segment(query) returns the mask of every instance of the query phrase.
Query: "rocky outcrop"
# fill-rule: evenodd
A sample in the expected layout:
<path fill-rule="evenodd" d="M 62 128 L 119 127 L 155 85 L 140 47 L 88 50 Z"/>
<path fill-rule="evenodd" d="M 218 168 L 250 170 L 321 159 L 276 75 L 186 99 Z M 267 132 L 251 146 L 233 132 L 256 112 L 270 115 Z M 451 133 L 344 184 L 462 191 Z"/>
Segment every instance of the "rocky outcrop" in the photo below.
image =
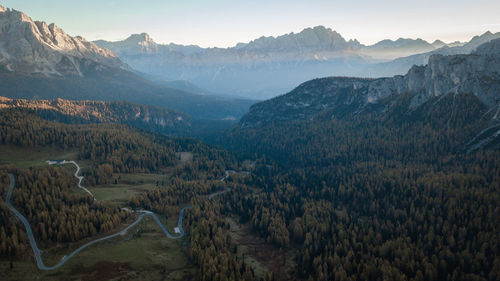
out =
<path fill-rule="evenodd" d="M 50 76 L 85 76 L 85 70 L 99 71 L 105 68 L 111 68 L 130 69 L 114 53 L 106 49 L 101 48 L 79 36 L 71 37 L 55 24 L 50 24 L 40 21 L 34 21 L 24 13 L 11 9 L 0 8 L 0 67 L 3 71 L 29 73 L 38 73 Z"/>
<path fill-rule="evenodd" d="M 323 26 L 317 26 L 313 28 L 307 28 L 297 34 L 291 33 L 275 37 L 261 37 L 245 44 L 243 43 L 238 44 L 235 48 L 239 50 L 250 52 L 266 53 L 266 54 L 291 52 L 305 55 L 309 54 L 310 55 L 315 52 L 339 52 L 359 49 L 362 45 L 356 40 L 346 41 L 340 34 L 330 28 L 326 28 Z"/>

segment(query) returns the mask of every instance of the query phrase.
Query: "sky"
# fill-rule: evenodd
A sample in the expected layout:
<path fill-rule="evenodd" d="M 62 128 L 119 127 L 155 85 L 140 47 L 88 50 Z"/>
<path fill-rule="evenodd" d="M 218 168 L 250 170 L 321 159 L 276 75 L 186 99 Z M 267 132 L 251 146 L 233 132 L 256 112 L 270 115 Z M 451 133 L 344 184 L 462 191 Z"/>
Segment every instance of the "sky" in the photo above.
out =
<path fill-rule="evenodd" d="M 323 25 L 337 31 L 346 39 L 356 39 L 364 44 L 372 44 L 384 39 L 411 38 L 421 38 L 431 42 L 437 39 L 447 42 L 458 41 L 467 41 L 474 36 L 489 31 L 496 32 L 500 31 L 500 1 L 428 0 L 346 0 L 342 1 L 332 0 L 209 0 L 86 0 L 82 1 L 68 0 L 0 0 L 0 5 L 22 11 L 35 20 L 41 20 L 50 23 L 55 23 L 72 36 L 80 35 L 89 40 L 102 39 L 112 41 L 122 40 L 134 33 L 147 32 L 157 43 L 195 44 L 204 47 L 230 47 L 239 42 L 247 42 L 262 36 L 275 36 L 300 31 L 305 28 Z"/>

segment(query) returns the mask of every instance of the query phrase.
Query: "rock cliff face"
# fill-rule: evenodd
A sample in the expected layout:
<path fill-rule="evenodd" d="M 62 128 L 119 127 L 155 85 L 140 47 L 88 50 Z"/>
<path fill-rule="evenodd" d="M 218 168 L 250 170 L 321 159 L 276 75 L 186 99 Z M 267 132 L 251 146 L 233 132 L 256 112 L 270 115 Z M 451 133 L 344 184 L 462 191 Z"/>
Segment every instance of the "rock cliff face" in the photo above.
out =
<path fill-rule="evenodd" d="M 341 35 L 332 29 L 321 26 L 317 26 L 313 28 L 307 28 L 297 34 L 293 33 L 283 35 L 275 37 L 262 37 L 245 44 L 243 43 L 238 44 L 235 48 L 242 51 L 268 54 L 279 53 L 287 53 L 291 56 L 292 54 L 304 56 L 314 56 L 314 52 L 323 52 L 327 53 L 342 52 L 357 50 L 361 47 L 361 44 L 355 40 L 346 41 Z"/>
<path fill-rule="evenodd" d="M 141 54 L 157 54 L 160 52 L 161 46 L 155 43 L 148 34 L 144 33 L 140 34 L 134 34 L 129 37 L 125 40 L 118 42 L 115 44 L 102 40 L 95 41 L 96 44 L 104 48 L 113 48 L 114 52 L 122 56 L 134 55 Z"/>
<path fill-rule="evenodd" d="M 71 37 L 54 24 L 49 24 L 39 21 L 34 21 L 22 12 L 1 7 L 0 12 L 0 67 L 3 71 L 29 73 L 29 74 L 38 73 L 50 76 L 85 76 L 87 71 L 101 71 L 106 68 L 113 68 L 128 69 L 128 66 L 124 63 L 111 51 L 101 48 L 79 36 Z"/>
<path fill-rule="evenodd" d="M 411 99 L 408 106 L 407 111 L 412 111 L 431 99 L 449 95 L 466 94 L 474 95 L 482 103 L 493 110 L 497 108 L 500 102 L 500 38 L 482 45 L 473 53 L 469 55 L 457 55 L 449 56 L 437 55 L 431 56 L 427 66 L 413 66 L 405 76 L 395 76 L 391 78 L 368 79 L 336 77 L 317 79 L 304 83 L 288 94 L 252 106 L 249 113 L 242 118 L 240 127 L 254 127 L 273 122 L 285 121 L 290 122 L 313 119 L 327 111 L 331 113 L 333 118 L 341 118 L 347 115 L 352 115 L 377 106 L 387 107 L 404 94 L 411 94 Z M 497 119 L 499 115 L 495 114 L 493 119 Z"/>

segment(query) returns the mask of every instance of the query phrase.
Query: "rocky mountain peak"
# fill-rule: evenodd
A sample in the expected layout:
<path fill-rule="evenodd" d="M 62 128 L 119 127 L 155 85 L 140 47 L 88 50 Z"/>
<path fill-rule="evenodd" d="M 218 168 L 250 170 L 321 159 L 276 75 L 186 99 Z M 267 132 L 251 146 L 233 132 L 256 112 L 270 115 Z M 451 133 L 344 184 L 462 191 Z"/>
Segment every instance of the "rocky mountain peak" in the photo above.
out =
<path fill-rule="evenodd" d="M 128 38 L 124 40 L 127 41 L 130 43 L 137 43 L 146 42 L 155 43 L 148 33 L 141 33 L 139 34 L 133 34 L 128 37 Z"/>
<path fill-rule="evenodd" d="M 478 36 L 474 36 L 466 45 L 467 46 L 472 50 L 485 43 L 498 38 L 500 37 L 500 32 L 494 33 L 488 31 Z"/>
<path fill-rule="evenodd" d="M 474 54 L 483 55 L 500 55 L 500 39 L 495 39 L 486 44 L 484 44 L 478 47 L 474 53 Z"/>
<path fill-rule="evenodd" d="M 67 34 L 59 27 L 52 23 L 49 25 L 42 21 L 34 21 L 27 15 L 19 11 L 2 8 L 0 15 L 0 67 L 9 71 L 17 71 L 25 73 L 41 73 L 49 76 L 54 75 L 60 76 L 71 75 L 83 76 L 84 72 L 81 68 L 86 68 L 93 63 L 101 64 L 106 67 L 128 69 L 128 66 L 124 63 L 112 52 L 106 49 L 101 48 L 79 36 L 73 38 Z M 79 65 L 85 60 L 85 66 Z"/>
<path fill-rule="evenodd" d="M 237 48 L 242 49 L 256 51 L 274 52 L 281 51 L 304 51 L 308 50 L 325 51 L 341 51 L 355 47 L 360 44 L 355 41 L 351 41 L 347 42 L 341 35 L 332 29 L 321 26 L 317 26 L 312 28 L 307 28 L 298 33 L 291 33 L 275 37 L 271 36 L 267 37 L 261 37 L 246 44 L 239 44 Z"/>
<path fill-rule="evenodd" d="M 446 44 L 446 43 L 440 40 L 435 40 L 431 45 L 435 47 L 436 48 L 440 48 L 447 45 Z"/>
<path fill-rule="evenodd" d="M 155 54 L 159 52 L 159 45 L 146 33 L 142 33 L 140 34 L 133 34 L 126 39 L 122 41 L 116 42 L 119 44 L 115 45 L 114 42 L 101 41 L 96 41 L 97 44 L 104 47 L 113 47 L 114 50 L 121 55 L 131 53 L 151 54 Z"/>

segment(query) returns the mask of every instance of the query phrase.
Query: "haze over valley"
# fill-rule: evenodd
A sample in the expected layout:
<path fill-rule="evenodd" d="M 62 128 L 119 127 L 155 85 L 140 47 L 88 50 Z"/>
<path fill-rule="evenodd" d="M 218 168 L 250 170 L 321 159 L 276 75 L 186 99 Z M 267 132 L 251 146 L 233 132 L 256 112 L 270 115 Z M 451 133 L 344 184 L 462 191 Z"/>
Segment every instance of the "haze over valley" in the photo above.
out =
<path fill-rule="evenodd" d="M 158 81 L 169 81 L 182 80 L 190 82 L 210 91 L 254 99 L 267 99 L 290 91 L 298 84 L 317 77 L 336 76 L 382 77 L 405 74 L 414 64 L 425 65 L 431 54 L 468 54 L 481 44 L 500 37 L 500 33 L 487 32 L 473 38 L 468 42 L 452 42 L 448 44 L 438 40 L 431 43 L 421 39 L 406 39 L 400 38 L 394 41 L 386 39 L 367 47 L 356 40 L 345 40 L 340 34 L 329 28 L 322 26 L 311 28 L 307 28 L 299 33 L 290 33 L 275 37 L 261 37 L 247 43 L 241 43 L 229 48 L 204 48 L 194 45 L 183 46 L 172 43 L 167 45 L 158 44 L 146 33 L 134 34 L 122 41 L 111 42 L 102 40 L 94 41 L 96 45 L 111 50 L 135 69 Z"/>

